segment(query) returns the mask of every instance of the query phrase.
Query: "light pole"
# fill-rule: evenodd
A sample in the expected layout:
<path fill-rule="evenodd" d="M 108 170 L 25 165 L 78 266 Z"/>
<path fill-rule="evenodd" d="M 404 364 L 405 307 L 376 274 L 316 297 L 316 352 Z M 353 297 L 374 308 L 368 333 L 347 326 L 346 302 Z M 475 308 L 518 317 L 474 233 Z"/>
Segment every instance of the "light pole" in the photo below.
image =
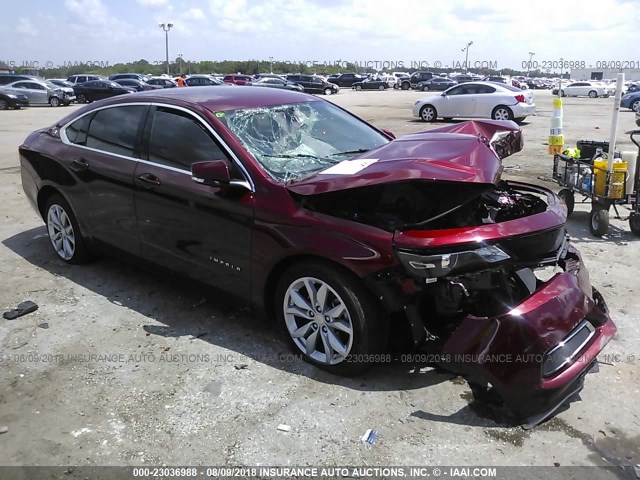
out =
<path fill-rule="evenodd" d="M 179 63 L 179 72 L 181 76 L 182 74 L 182 58 L 183 54 L 182 53 L 178 53 Z"/>
<path fill-rule="evenodd" d="M 166 58 L 166 62 L 167 74 L 168 76 L 170 74 L 169 67 L 169 63 L 168 42 L 168 33 L 170 29 L 174 26 L 172 23 L 160 23 L 158 27 L 162 28 L 165 33 Z"/>
<path fill-rule="evenodd" d="M 269 57 L 270 61 L 270 73 L 273 74 L 273 57 L 271 56 Z"/>
<path fill-rule="evenodd" d="M 468 52 L 469 48 L 473 43 L 473 41 L 471 41 L 460 51 L 462 51 L 466 52 L 465 57 L 465 73 L 468 73 Z"/>
<path fill-rule="evenodd" d="M 531 69 L 532 63 L 532 57 L 536 54 L 533 52 L 528 52 L 530 57 L 528 65 L 527 76 L 528 78 Z"/>

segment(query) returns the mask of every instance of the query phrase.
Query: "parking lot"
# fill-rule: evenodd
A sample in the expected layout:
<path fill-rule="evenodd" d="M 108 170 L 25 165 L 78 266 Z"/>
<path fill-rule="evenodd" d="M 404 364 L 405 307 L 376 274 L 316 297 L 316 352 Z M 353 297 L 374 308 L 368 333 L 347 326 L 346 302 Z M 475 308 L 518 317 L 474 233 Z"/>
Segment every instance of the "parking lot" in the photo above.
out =
<path fill-rule="evenodd" d="M 640 240 L 630 232 L 625 209 L 619 208 L 621 219 L 612 218 L 609 233 L 600 239 L 590 235 L 588 227 L 590 204 L 577 204 L 567 228 L 589 267 L 592 282 L 604 295 L 619 331 L 600 358 L 599 373 L 588 375 L 580 401 L 531 432 L 503 424 L 500 417 L 473 408 L 470 389 L 462 379 L 420 365 L 397 363 L 379 366 L 360 378 L 335 377 L 294 359 L 274 325 L 223 296 L 177 279 L 162 277 L 114 259 L 101 259 L 87 266 L 68 266 L 54 256 L 42 220 L 33 211 L 22 192 L 17 148 L 31 130 L 51 124 L 77 106 L 32 108 L 0 112 L 0 307 L 6 311 L 25 300 L 34 300 L 40 309 L 15 320 L 0 320 L 0 425 L 9 428 L 0 438 L 0 464 L 5 465 L 163 465 L 640 465 L 640 412 L 636 406 L 640 389 L 640 280 Z M 398 136 L 439 126 L 448 122 L 427 124 L 411 117 L 411 106 L 420 97 L 438 94 L 407 91 L 343 91 L 326 98 Z M 534 91 L 538 114 L 523 123 L 525 150 L 505 160 L 506 178 L 514 178 L 558 189 L 551 179 L 552 157 L 546 153 L 553 99 L 549 91 Z M 608 140 L 614 98 L 564 98 L 564 133 L 568 147 L 581 139 Z M 634 149 L 624 132 L 635 128 L 633 112 L 621 111 L 618 139 L 620 151 Z M 364 446 L 359 439 L 369 428 L 380 432 L 375 444 Z"/>

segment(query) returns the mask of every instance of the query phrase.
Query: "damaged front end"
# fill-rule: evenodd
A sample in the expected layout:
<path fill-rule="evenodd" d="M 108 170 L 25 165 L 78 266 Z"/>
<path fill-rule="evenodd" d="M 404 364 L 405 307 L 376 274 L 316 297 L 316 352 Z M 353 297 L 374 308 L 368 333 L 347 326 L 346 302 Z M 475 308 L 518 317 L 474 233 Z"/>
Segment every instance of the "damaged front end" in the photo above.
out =
<path fill-rule="evenodd" d="M 397 266 L 364 279 L 396 320 L 399 313 L 407 319 L 413 348 L 436 354 L 441 367 L 466 377 L 477 397 L 499 398 L 520 423 L 531 428 L 553 414 L 566 400 L 581 389 L 584 377 L 595 363 L 595 358 L 616 332 L 602 296 L 593 289 L 579 253 L 570 242 L 565 229 L 566 209 L 554 192 L 538 186 L 500 180 L 501 158 L 522 148 L 521 132 L 502 122 L 469 122 L 427 133 L 409 135 L 366 154 L 377 161 L 349 179 L 350 189 L 344 177 L 321 174 L 288 187 L 305 209 L 376 227 L 391 233 Z M 384 161 L 395 154 L 396 162 Z"/>

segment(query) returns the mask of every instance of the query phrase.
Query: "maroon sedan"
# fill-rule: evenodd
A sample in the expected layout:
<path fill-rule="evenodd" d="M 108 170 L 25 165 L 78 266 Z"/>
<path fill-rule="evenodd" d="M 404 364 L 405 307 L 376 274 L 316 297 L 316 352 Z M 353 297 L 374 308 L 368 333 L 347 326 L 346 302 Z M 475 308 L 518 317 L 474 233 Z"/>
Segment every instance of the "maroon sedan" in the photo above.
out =
<path fill-rule="evenodd" d="M 252 78 L 251 76 L 243 75 L 228 75 L 223 78 L 223 82 L 226 83 L 238 85 L 251 85 L 252 83 Z"/>
<path fill-rule="evenodd" d="M 497 397 L 523 424 L 536 425 L 582 387 L 584 377 L 616 330 L 601 295 L 591 287 L 585 266 L 565 231 L 566 207 L 553 192 L 538 186 L 501 180 L 501 159 L 522 148 L 521 130 L 512 122 L 484 121 L 466 122 L 396 139 L 331 103 L 313 96 L 284 90 L 203 88 L 167 89 L 108 99 L 79 109 L 52 126 L 33 132 L 19 149 L 24 191 L 45 222 L 55 254 L 67 263 L 85 263 L 97 250 L 122 253 L 202 281 L 254 304 L 279 321 L 294 351 L 311 363 L 337 374 L 356 374 L 374 363 L 394 358 L 388 345 L 409 347 L 468 380 L 477 397 Z M 400 355 L 404 362 L 423 357 Z"/>

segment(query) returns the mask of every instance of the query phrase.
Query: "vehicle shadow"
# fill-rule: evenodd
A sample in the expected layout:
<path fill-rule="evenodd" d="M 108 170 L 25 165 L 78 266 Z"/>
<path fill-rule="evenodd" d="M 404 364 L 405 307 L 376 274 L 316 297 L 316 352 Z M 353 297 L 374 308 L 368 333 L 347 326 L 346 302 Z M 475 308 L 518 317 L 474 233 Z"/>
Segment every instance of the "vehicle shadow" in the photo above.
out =
<path fill-rule="evenodd" d="M 178 277 L 173 277 L 110 258 L 99 259 L 86 266 L 69 265 L 57 259 L 51 249 L 45 227 L 41 226 L 19 233 L 2 241 L 3 245 L 35 266 L 57 276 L 63 277 L 105 298 L 110 302 L 145 316 L 154 321 L 144 325 L 137 319 L 133 335 L 153 335 L 169 338 L 186 337 L 195 341 L 203 341 L 238 353 L 240 357 L 245 357 L 291 374 L 305 376 L 316 381 L 360 391 L 401 391 L 416 390 L 450 381 L 468 387 L 462 379 L 450 373 L 418 363 L 394 362 L 379 364 L 364 374 L 354 377 L 342 377 L 330 374 L 302 361 L 299 356 L 293 355 L 283 335 L 273 322 L 252 311 L 244 304 L 232 299 L 228 295 Z M 496 426 L 492 419 L 485 420 L 478 418 L 469 421 L 471 425 L 481 422 L 487 426 Z M 466 406 L 459 412 L 460 418 L 468 418 L 466 413 L 470 407 Z M 237 369 L 247 366 L 235 365 Z M 143 330 L 136 334 L 135 329 Z"/>

